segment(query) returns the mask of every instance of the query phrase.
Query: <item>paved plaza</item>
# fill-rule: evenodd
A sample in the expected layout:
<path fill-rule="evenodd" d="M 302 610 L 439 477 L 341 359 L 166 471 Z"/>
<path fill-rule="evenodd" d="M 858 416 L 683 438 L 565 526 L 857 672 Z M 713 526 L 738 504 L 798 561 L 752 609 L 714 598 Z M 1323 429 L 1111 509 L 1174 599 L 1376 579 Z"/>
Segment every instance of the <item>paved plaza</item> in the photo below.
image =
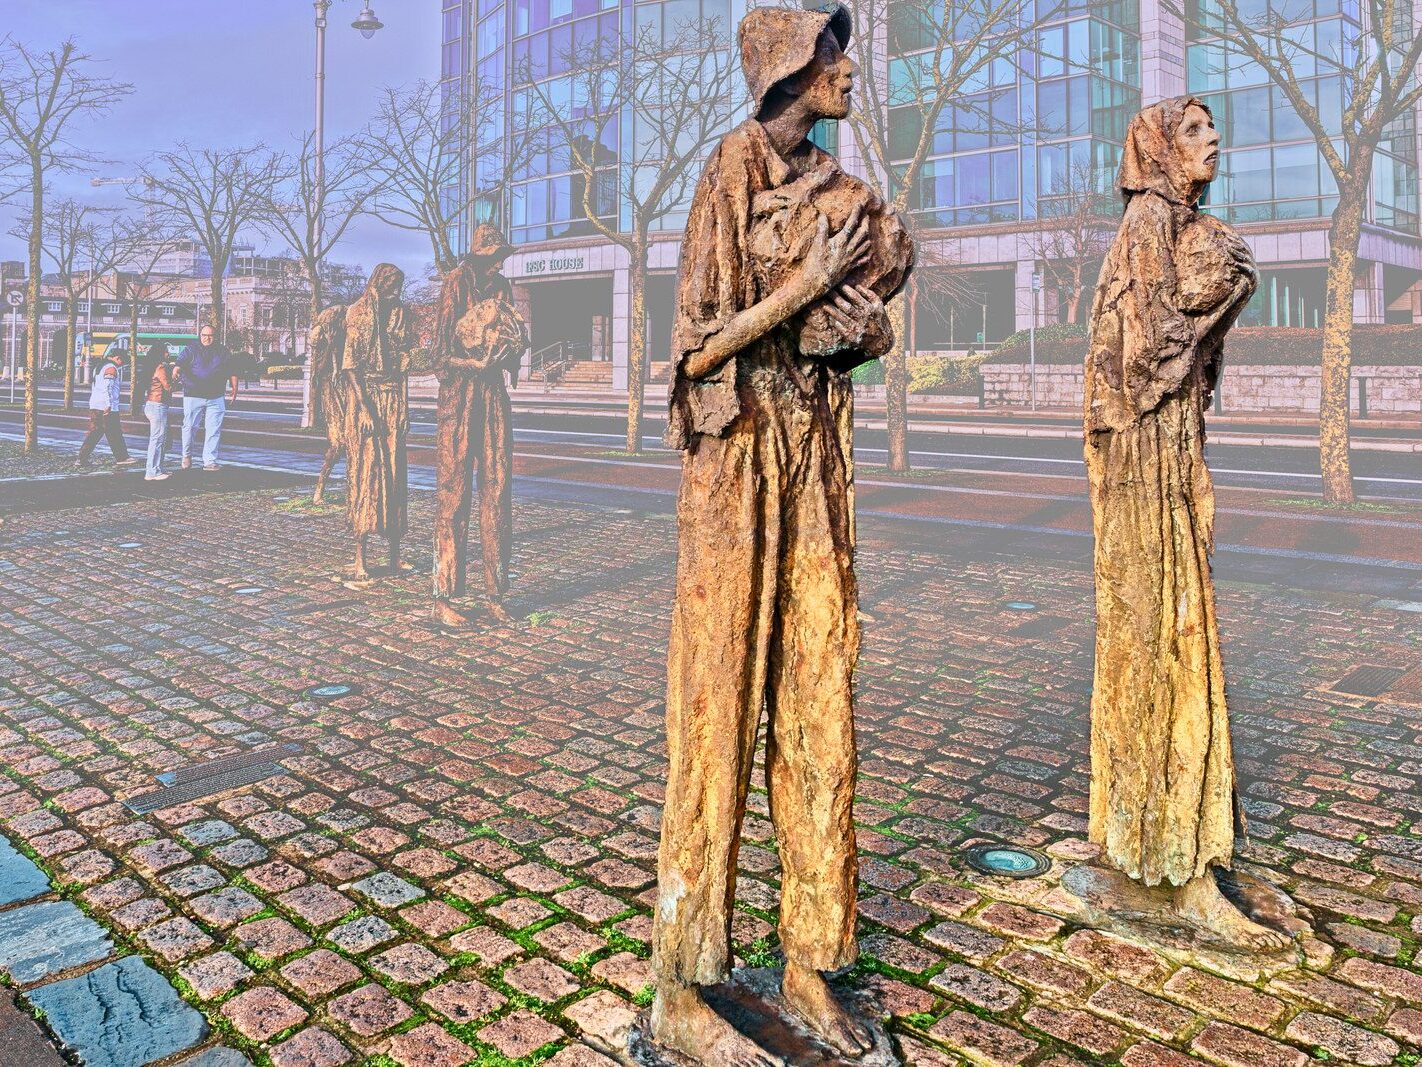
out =
<path fill-rule="evenodd" d="M 21 1003 L 90 1062 L 438 1067 L 517 1064 L 605 1067 L 650 996 L 647 954 L 665 760 L 661 697 L 676 538 L 669 500 L 640 496 L 625 505 L 522 498 L 517 506 L 513 609 L 523 622 L 451 637 L 426 625 L 431 494 L 412 494 L 412 574 L 357 592 L 334 580 L 350 554 L 340 509 L 315 510 L 276 474 L 271 485 L 9 514 L 0 530 L 0 835 L 0 969 Z M 1359 593 L 1222 573 L 1219 605 L 1249 842 L 1241 858 L 1309 910 L 1314 928 L 1293 965 L 1270 973 L 1221 957 L 1193 964 L 1063 919 L 1062 873 L 1084 857 L 1092 613 L 1087 547 L 1035 554 L 968 527 L 919 527 L 878 512 L 862 518 L 859 570 L 866 621 L 858 681 L 861 960 L 841 984 L 880 1005 L 909 1064 L 1297 1067 L 1305 1063 L 1418 1064 L 1422 1033 L 1422 624 L 1422 617 L 1382 588 Z M 741 854 L 735 944 L 744 962 L 774 965 L 778 861 L 759 776 Z M 138 814 L 124 804 L 186 766 L 278 745 L 279 766 L 237 768 L 238 787 Z M 1029 844 L 1055 859 L 1049 874 L 1019 882 L 973 874 L 960 852 L 975 841 Z M 100 1060 L 116 1018 L 141 1031 L 143 1056 Z"/>

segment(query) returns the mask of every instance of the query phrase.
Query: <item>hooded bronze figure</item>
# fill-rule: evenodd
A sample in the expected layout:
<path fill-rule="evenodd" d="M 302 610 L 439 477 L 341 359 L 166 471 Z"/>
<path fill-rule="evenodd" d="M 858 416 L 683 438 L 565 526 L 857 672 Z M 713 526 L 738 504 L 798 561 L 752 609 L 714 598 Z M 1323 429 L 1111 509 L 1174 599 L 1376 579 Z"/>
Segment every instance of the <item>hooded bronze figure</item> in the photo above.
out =
<path fill-rule="evenodd" d="M 391 263 L 376 266 L 361 297 L 350 305 L 325 310 L 311 331 L 313 358 L 327 368 L 319 386 L 328 397 L 323 407 L 332 445 L 347 454 L 347 520 L 355 542 L 354 583 L 370 581 L 366 560 L 367 541 L 371 533 L 388 537 L 391 573 L 401 569 L 400 542 L 406 530 L 407 482 L 406 441 L 408 426 L 407 379 L 413 336 L 401 297 L 405 275 Z"/>
<path fill-rule="evenodd" d="M 1217 170 L 1219 137 L 1205 104 L 1184 96 L 1143 109 L 1129 127 L 1117 184 L 1126 205 L 1118 235 L 1108 251 L 1096 290 L 1086 371 L 1085 452 L 1094 518 L 1097 633 L 1092 715 L 1092 775 L 1088 832 L 1109 865 L 1147 886 L 1169 885 L 1178 911 L 1215 938 L 1246 948 L 1280 949 L 1287 938 L 1249 920 L 1219 893 L 1215 870 L 1231 867 L 1237 822 L 1234 771 L 1210 559 L 1215 499 L 1204 455 L 1204 414 L 1219 371 L 1224 337 L 1255 289 L 1257 274 L 1247 245 L 1227 225 L 1199 211 L 1198 200 Z"/>

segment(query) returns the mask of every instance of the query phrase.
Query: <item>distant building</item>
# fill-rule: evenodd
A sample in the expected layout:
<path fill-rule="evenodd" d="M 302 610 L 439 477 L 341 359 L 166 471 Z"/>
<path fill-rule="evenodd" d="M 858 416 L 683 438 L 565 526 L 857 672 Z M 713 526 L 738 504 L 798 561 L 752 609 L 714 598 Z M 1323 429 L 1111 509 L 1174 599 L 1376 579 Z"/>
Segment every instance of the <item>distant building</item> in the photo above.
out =
<path fill-rule="evenodd" d="M 1225 138 L 1221 175 L 1210 191 L 1208 206 L 1241 228 L 1261 264 L 1262 286 L 1241 321 L 1252 325 L 1315 326 L 1320 320 L 1333 187 L 1312 140 L 1263 72 L 1208 37 L 1192 34 L 1156 0 L 1067 0 L 1061 17 L 1043 30 L 1031 61 L 999 65 L 976 102 L 991 118 L 975 125 L 966 109 L 949 107 L 913 204 L 928 245 L 920 276 L 951 271 L 954 285 L 921 284 L 915 338 L 918 350 L 958 350 L 992 344 L 1017 330 L 1062 319 L 1074 294 L 1032 286 L 1041 265 L 1041 231 L 1074 164 L 1085 160 L 1107 175 L 1118 161 L 1127 121 L 1142 103 L 1191 92 L 1209 99 Z M 534 351 L 556 351 L 603 368 L 585 372 L 588 380 L 626 387 L 628 288 L 623 252 L 590 233 L 572 173 L 550 152 L 514 178 L 499 202 L 477 204 L 475 212 L 501 220 L 519 251 L 507 264 L 519 298 L 530 312 Z M 481 86 L 503 92 L 505 124 L 514 113 L 525 56 L 550 83 L 565 75 L 554 60 L 572 41 L 615 36 L 618 26 L 660 18 L 721 17 L 735 22 L 749 9 L 745 0 L 444 0 L 442 7 L 442 85 L 449 116 Z M 1354 318 L 1365 323 L 1422 321 L 1422 242 L 1419 238 L 1416 116 L 1408 115 L 1378 160 L 1364 236 Z M 1325 58 L 1346 27 L 1355 32 L 1366 15 L 1356 0 L 1307 0 L 1298 11 L 1298 30 L 1319 52 L 1310 88 L 1331 120 L 1341 123 L 1339 70 Z M 672 230 L 656 243 L 648 302 L 652 363 L 667 358 L 680 235 Z M 910 25 L 885 39 L 890 71 L 925 52 Z M 853 170 L 860 160 L 846 128 L 840 131 L 840 158 Z M 893 130 L 901 144 L 915 137 L 909 109 L 897 108 L 906 124 Z M 473 180 L 482 161 L 472 151 L 464 181 Z M 455 236 L 462 242 L 474 220 L 468 219 Z"/>

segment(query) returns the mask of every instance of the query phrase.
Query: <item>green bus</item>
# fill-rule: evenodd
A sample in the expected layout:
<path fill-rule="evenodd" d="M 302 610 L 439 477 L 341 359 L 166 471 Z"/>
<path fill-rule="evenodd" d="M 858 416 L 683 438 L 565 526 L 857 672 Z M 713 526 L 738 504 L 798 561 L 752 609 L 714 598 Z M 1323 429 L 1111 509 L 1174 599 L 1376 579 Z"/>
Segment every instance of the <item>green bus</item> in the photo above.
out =
<path fill-rule="evenodd" d="M 102 361 L 112 351 L 123 352 L 127 356 L 130 343 L 130 333 L 126 330 L 97 330 L 90 334 L 80 333 L 77 355 L 86 357 L 92 362 Z M 192 333 L 148 332 L 140 330 L 137 336 L 140 355 L 145 355 L 153 343 L 164 342 L 175 357 L 187 346 L 196 343 L 198 337 Z"/>

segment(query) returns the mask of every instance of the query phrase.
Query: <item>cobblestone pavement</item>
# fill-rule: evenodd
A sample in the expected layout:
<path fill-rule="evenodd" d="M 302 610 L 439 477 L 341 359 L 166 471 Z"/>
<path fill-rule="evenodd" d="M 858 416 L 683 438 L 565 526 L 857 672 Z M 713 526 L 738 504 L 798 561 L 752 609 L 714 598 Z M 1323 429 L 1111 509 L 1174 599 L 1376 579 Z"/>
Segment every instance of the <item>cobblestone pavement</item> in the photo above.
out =
<path fill-rule="evenodd" d="M 68 901 L 103 927 L 90 959 L 46 971 L 40 990 L 123 965 L 155 968 L 203 1015 L 211 1032 L 189 1048 L 235 1049 L 256 1064 L 604 1065 L 648 995 L 647 943 L 664 760 L 660 699 L 676 531 L 667 513 L 527 500 L 518 506 L 515 577 L 523 623 L 453 638 L 426 627 L 426 579 L 409 575 L 360 593 L 331 580 L 350 552 L 339 510 L 318 512 L 269 490 L 28 513 L 0 534 L 0 832 L 49 873 L 58 891 L 0 909 L 0 926 L 20 909 Z M 1177 1065 L 1417 1064 L 1422 1032 L 1422 833 L 1422 641 L 1416 616 L 1359 595 L 1224 580 L 1220 597 L 1243 795 L 1253 822 L 1245 859 L 1311 910 L 1316 931 L 1297 965 L 1265 976 L 1223 959 L 1196 966 L 1060 919 L 1062 870 L 1083 855 L 1091 628 L 1089 573 L 1078 558 L 960 552 L 966 532 L 942 527 L 911 540 L 892 520 L 869 517 L 861 525 L 860 575 L 869 612 L 858 686 L 862 960 L 844 982 L 876 996 L 909 1063 Z M 734 937 L 746 962 L 772 962 L 778 864 L 759 777 L 746 826 Z M 242 788 L 139 815 L 120 802 L 159 787 L 156 774 L 278 743 L 299 744 L 274 773 Z M 956 852 L 980 839 L 1039 846 L 1056 860 L 1048 876 L 1015 882 L 971 874 Z M 418 575 L 428 568 L 429 494 L 413 496 L 411 545 Z M 1376 698 L 1343 694 L 1345 676 L 1366 663 L 1388 667 Z M 29 996 L 35 975 L 0 958 L 8 978 Z M 344 697 L 312 694 L 323 683 L 352 686 Z"/>

